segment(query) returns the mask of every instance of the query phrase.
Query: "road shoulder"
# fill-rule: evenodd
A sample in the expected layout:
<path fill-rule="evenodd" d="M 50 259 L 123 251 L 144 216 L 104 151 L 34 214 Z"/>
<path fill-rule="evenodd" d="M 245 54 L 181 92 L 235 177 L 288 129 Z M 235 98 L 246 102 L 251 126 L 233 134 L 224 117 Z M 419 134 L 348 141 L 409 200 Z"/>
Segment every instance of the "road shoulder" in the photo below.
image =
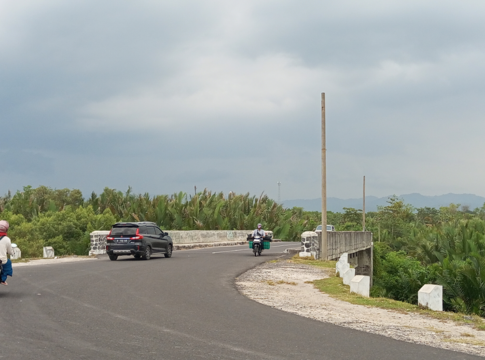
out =
<path fill-rule="evenodd" d="M 236 280 L 236 286 L 242 294 L 260 303 L 288 312 L 316 320 L 385 336 L 398 340 L 476 355 L 485 356 L 485 331 L 476 330 L 470 325 L 441 320 L 418 314 L 351 304 L 347 302 L 335 299 L 315 288 L 312 282 L 320 279 L 327 278 L 333 269 L 323 269 L 301 264 L 294 264 L 287 260 L 265 263 L 239 276 Z"/>

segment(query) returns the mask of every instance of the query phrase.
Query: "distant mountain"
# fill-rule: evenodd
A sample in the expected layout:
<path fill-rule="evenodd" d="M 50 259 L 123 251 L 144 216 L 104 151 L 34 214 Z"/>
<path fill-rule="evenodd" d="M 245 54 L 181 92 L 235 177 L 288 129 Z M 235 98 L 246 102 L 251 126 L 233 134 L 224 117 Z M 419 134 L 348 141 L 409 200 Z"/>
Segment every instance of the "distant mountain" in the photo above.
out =
<path fill-rule="evenodd" d="M 437 208 L 444 206 L 448 206 L 451 204 L 459 204 L 463 206 L 469 206 L 471 210 L 482 207 L 485 203 L 485 197 L 469 194 L 448 194 L 437 196 L 426 196 L 415 193 L 398 196 L 406 203 L 411 205 L 416 208 L 426 207 Z M 339 212 L 343 212 L 343 207 L 351 208 L 362 209 L 362 198 L 356 199 L 342 199 L 331 197 L 327 199 L 327 207 L 328 211 Z M 300 207 L 307 211 L 321 211 L 321 198 L 306 200 L 302 199 L 298 200 L 286 200 L 282 202 L 285 208 Z M 377 211 L 377 206 L 386 206 L 389 197 L 383 197 L 379 198 L 374 196 L 366 196 L 366 211 Z"/>

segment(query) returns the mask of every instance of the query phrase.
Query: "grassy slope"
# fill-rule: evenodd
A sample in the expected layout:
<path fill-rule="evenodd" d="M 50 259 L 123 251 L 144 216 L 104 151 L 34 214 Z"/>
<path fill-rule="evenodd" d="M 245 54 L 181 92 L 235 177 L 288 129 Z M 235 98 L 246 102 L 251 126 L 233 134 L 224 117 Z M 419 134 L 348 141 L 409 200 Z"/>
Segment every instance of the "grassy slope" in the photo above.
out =
<path fill-rule="evenodd" d="M 350 293 L 350 287 L 343 284 L 342 278 L 334 276 L 334 272 L 329 272 L 330 278 L 313 281 L 314 287 L 336 299 L 348 302 L 357 305 L 370 306 L 407 313 L 415 313 L 441 320 L 448 320 L 453 321 L 459 324 L 471 324 L 478 330 L 485 330 L 485 320 L 476 315 L 466 315 L 461 313 L 445 312 L 438 312 L 421 308 L 419 306 L 382 297 L 374 298 L 367 298 L 354 293 Z M 299 258 L 297 255 L 290 260 L 291 263 L 301 264 L 305 264 L 322 268 L 330 268 L 335 269 L 336 262 L 332 261 L 321 261 L 310 258 Z"/>

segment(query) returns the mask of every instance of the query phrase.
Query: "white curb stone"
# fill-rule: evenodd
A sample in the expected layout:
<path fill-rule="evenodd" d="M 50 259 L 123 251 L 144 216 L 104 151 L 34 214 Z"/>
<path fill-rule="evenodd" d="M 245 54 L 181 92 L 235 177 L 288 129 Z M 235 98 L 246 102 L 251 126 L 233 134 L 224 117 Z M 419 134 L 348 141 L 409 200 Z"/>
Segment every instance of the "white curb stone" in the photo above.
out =
<path fill-rule="evenodd" d="M 54 258 L 55 256 L 54 250 L 53 247 L 47 246 L 49 247 L 43 247 L 43 257 L 46 258 Z"/>
<path fill-rule="evenodd" d="M 360 295 L 365 297 L 369 297 L 370 293 L 370 276 L 358 275 L 351 280 L 350 285 L 350 292 L 352 293 L 356 293 Z"/>
<path fill-rule="evenodd" d="M 423 307 L 428 308 L 435 311 L 443 311 L 443 287 L 439 285 L 426 284 L 419 290 L 418 295 L 418 304 Z"/>
<path fill-rule="evenodd" d="M 15 248 L 13 248 L 13 253 L 14 253 L 11 257 L 11 259 L 15 260 L 16 259 L 20 259 L 21 257 L 21 250 L 17 247 Z"/>
<path fill-rule="evenodd" d="M 340 256 L 339 261 L 344 263 L 348 263 L 348 253 L 344 253 Z"/>
<path fill-rule="evenodd" d="M 336 273 L 338 273 L 341 275 L 348 269 L 347 267 L 344 271 L 342 271 L 342 267 L 346 264 L 348 264 L 348 253 L 345 253 L 341 255 L 337 263 L 336 264 Z"/>
<path fill-rule="evenodd" d="M 348 285 L 350 285 L 351 281 L 355 276 L 355 269 L 353 268 L 349 268 L 343 275 L 343 284 Z"/>
<path fill-rule="evenodd" d="M 347 263 L 340 265 L 339 273 L 339 277 L 343 278 L 344 274 L 350 269 L 350 265 Z"/>

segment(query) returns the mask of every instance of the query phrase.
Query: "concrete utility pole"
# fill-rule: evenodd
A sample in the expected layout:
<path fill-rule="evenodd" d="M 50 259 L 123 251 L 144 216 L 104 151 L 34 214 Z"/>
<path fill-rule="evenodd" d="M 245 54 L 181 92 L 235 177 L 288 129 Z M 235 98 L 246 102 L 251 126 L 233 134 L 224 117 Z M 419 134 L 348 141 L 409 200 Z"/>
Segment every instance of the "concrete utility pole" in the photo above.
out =
<path fill-rule="evenodd" d="M 366 210 L 365 209 L 365 175 L 363 178 L 363 231 L 366 231 L 365 214 Z"/>
<path fill-rule="evenodd" d="M 281 204 L 281 182 L 279 181 L 277 182 L 278 188 L 278 204 Z"/>
<path fill-rule="evenodd" d="M 326 183 L 326 129 L 325 125 L 326 121 L 325 106 L 325 93 L 321 93 L 321 116 L 322 134 L 321 132 L 322 140 L 322 200 L 322 226 L 320 250 L 320 260 L 327 260 L 327 206 Z"/>

